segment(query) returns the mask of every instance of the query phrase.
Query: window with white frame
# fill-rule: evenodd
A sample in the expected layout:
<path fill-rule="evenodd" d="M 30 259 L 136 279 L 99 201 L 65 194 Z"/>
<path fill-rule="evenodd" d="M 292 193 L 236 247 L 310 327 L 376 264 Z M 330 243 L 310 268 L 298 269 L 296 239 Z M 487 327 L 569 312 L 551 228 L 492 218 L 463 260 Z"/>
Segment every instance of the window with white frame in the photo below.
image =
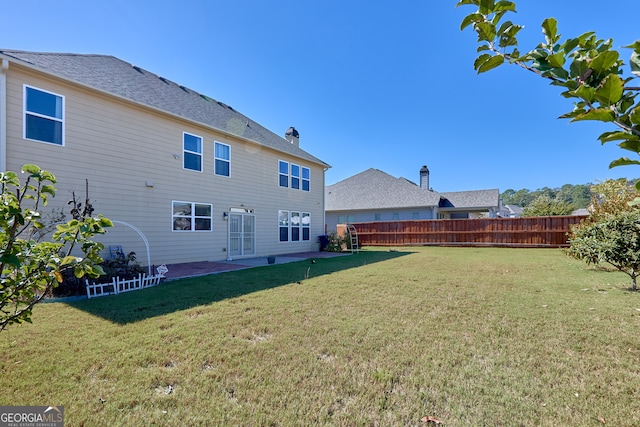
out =
<path fill-rule="evenodd" d="M 285 242 L 289 241 L 289 226 L 290 222 L 289 217 L 289 211 L 281 210 L 278 213 L 279 238 L 279 242 Z"/>
<path fill-rule="evenodd" d="M 278 213 L 279 239 L 280 242 L 285 242 L 310 241 L 310 213 L 297 211 L 280 210 Z"/>
<path fill-rule="evenodd" d="M 186 169 L 198 171 L 202 171 L 202 139 L 201 137 L 184 132 L 183 135 L 183 168 Z"/>
<path fill-rule="evenodd" d="M 291 241 L 300 241 L 301 221 L 301 219 L 300 212 L 291 211 Z"/>
<path fill-rule="evenodd" d="M 302 190 L 305 191 L 310 191 L 310 169 L 305 167 L 302 167 Z"/>
<path fill-rule="evenodd" d="M 310 239 L 310 213 L 307 213 L 303 212 L 301 222 L 302 220 L 302 240 L 305 241 L 309 241 Z"/>
<path fill-rule="evenodd" d="M 289 162 L 279 160 L 279 186 L 282 187 L 289 187 Z"/>
<path fill-rule="evenodd" d="M 214 174 L 222 176 L 230 176 L 230 146 L 219 142 L 215 142 L 214 153 Z"/>
<path fill-rule="evenodd" d="M 24 112 L 23 135 L 26 139 L 64 146 L 64 96 L 25 85 L 24 86 Z"/>
<path fill-rule="evenodd" d="M 295 164 L 291 164 L 291 188 L 294 189 L 300 189 L 300 166 Z"/>
<path fill-rule="evenodd" d="M 172 231 L 212 231 L 212 204 L 178 201 L 172 201 Z"/>
<path fill-rule="evenodd" d="M 279 186 L 282 187 L 310 192 L 310 168 L 287 162 L 288 161 L 279 160 L 278 164 Z"/>

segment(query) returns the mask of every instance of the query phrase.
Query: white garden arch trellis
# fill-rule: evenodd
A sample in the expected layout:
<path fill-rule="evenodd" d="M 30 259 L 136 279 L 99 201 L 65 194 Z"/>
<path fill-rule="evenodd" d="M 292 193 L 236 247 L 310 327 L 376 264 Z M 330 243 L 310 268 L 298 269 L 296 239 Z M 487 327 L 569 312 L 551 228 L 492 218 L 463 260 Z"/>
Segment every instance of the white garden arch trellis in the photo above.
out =
<path fill-rule="evenodd" d="M 120 224 L 128 227 L 132 229 L 137 232 L 137 233 L 142 239 L 144 243 L 146 248 L 147 257 L 148 273 L 150 277 L 152 275 L 151 268 L 151 261 L 149 243 L 146 237 L 142 231 L 138 228 L 133 225 L 123 221 L 115 220 L 110 220 L 115 224 Z"/>

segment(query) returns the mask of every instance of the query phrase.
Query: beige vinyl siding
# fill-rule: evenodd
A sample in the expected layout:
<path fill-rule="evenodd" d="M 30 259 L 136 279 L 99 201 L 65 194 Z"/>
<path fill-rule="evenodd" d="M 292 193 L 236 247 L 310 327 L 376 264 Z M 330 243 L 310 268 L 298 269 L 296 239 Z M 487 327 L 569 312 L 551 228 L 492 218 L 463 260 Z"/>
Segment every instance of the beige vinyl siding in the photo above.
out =
<path fill-rule="evenodd" d="M 25 163 L 34 163 L 56 174 L 58 193 L 48 207 L 68 209 L 66 203 L 74 190 L 80 201 L 84 199 L 85 178 L 89 180 L 90 198 L 97 212 L 112 219 L 129 223 L 140 229 L 149 241 L 152 264 L 227 259 L 227 223 L 222 214 L 231 207 L 253 208 L 256 216 L 256 256 L 317 250 L 317 237 L 324 229 L 323 216 L 324 173 L 322 165 L 312 164 L 253 143 L 219 133 L 214 130 L 69 83 L 50 78 L 11 63 L 8 75 L 7 169 L 16 171 Z M 23 83 L 65 96 L 65 147 L 22 139 Z M 173 200 L 213 204 L 212 232 L 172 232 L 172 204 Z M 279 209 L 311 212 L 311 241 L 283 244 L 278 241 L 277 213 Z M 311 172 L 311 192 L 279 188 L 277 168 L 279 159 L 309 167 Z M 111 244 L 121 244 L 125 252 L 135 251 L 141 263 L 146 264 L 146 251 L 141 238 L 132 230 L 117 224 L 102 240 L 107 247 Z M 203 137 L 203 172 L 182 169 L 182 135 L 184 131 Z M 230 146 L 230 177 L 214 175 L 214 140 Z M 147 181 L 151 181 L 154 187 L 147 187 Z"/>

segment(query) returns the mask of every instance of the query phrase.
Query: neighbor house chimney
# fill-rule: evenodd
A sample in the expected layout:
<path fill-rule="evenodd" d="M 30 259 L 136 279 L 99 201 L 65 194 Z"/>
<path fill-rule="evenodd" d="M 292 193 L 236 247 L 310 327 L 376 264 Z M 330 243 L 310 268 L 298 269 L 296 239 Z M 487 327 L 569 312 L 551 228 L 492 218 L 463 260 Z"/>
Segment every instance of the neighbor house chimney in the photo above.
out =
<path fill-rule="evenodd" d="M 430 190 L 429 183 L 429 171 L 426 165 L 424 165 L 420 170 L 420 187 L 426 190 Z"/>
<path fill-rule="evenodd" d="M 299 134 L 297 130 L 292 126 L 285 132 L 285 136 L 286 140 L 297 147 L 299 147 Z"/>

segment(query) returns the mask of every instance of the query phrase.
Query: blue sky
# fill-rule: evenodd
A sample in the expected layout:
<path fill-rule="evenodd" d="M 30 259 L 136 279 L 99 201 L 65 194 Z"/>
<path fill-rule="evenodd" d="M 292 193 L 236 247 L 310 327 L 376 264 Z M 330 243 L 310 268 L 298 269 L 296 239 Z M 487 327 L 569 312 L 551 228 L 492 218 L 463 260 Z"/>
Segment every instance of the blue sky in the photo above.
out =
<path fill-rule="evenodd" d="M 556 118 L 571 109 L 573 104 L 558 95 L 561 91 L 538 77 L 515 66 L 506 66 L 478 76 L 473 69 L 477 39 L 471 30 L 459 31 L 460 21 L 473 7 L 455 8 L 456 0 L 403 0 L 392 2 L 328 0 L 323 1 L 199 0 L 167 1 L 112 0 L 108 2 L 68 0 L 22 0 L 3 3 L 3 21 L 0 27 L 0 48 L 39 51 L 110 54 L 223 102 L 282 136 L 290 125 L 299 129 L 301 147 L 333 166 L 325 173 L 328 185 L 372 167 L 417 182 L 420 166 L 427 165 L 431 171 L 430 184 L 436 191 L 459 191 L 491 188 L 508 189 L 558 187 L 566 183 L 580 184 L 618 177 L 640 178 L 640 168 L 631 166 L 609 169 L 608 162 L 627 154 L 614 145 L 601 146 L 596 137 L 609 128 L 590 122 L 572 123 Z M 509 19 L 525 26 L 520 35 L 520 50 L 531 50 L 541 40 L 540 23 L 551 15 L 558 20 L 560 33 L 570 38 L 592 30 L 601 38 L 613 38 L 616 48 L 640 39 L 640 33 L 630 17 L 640 15 L 639 0 L 516 0 L 518 12 Z"/>

